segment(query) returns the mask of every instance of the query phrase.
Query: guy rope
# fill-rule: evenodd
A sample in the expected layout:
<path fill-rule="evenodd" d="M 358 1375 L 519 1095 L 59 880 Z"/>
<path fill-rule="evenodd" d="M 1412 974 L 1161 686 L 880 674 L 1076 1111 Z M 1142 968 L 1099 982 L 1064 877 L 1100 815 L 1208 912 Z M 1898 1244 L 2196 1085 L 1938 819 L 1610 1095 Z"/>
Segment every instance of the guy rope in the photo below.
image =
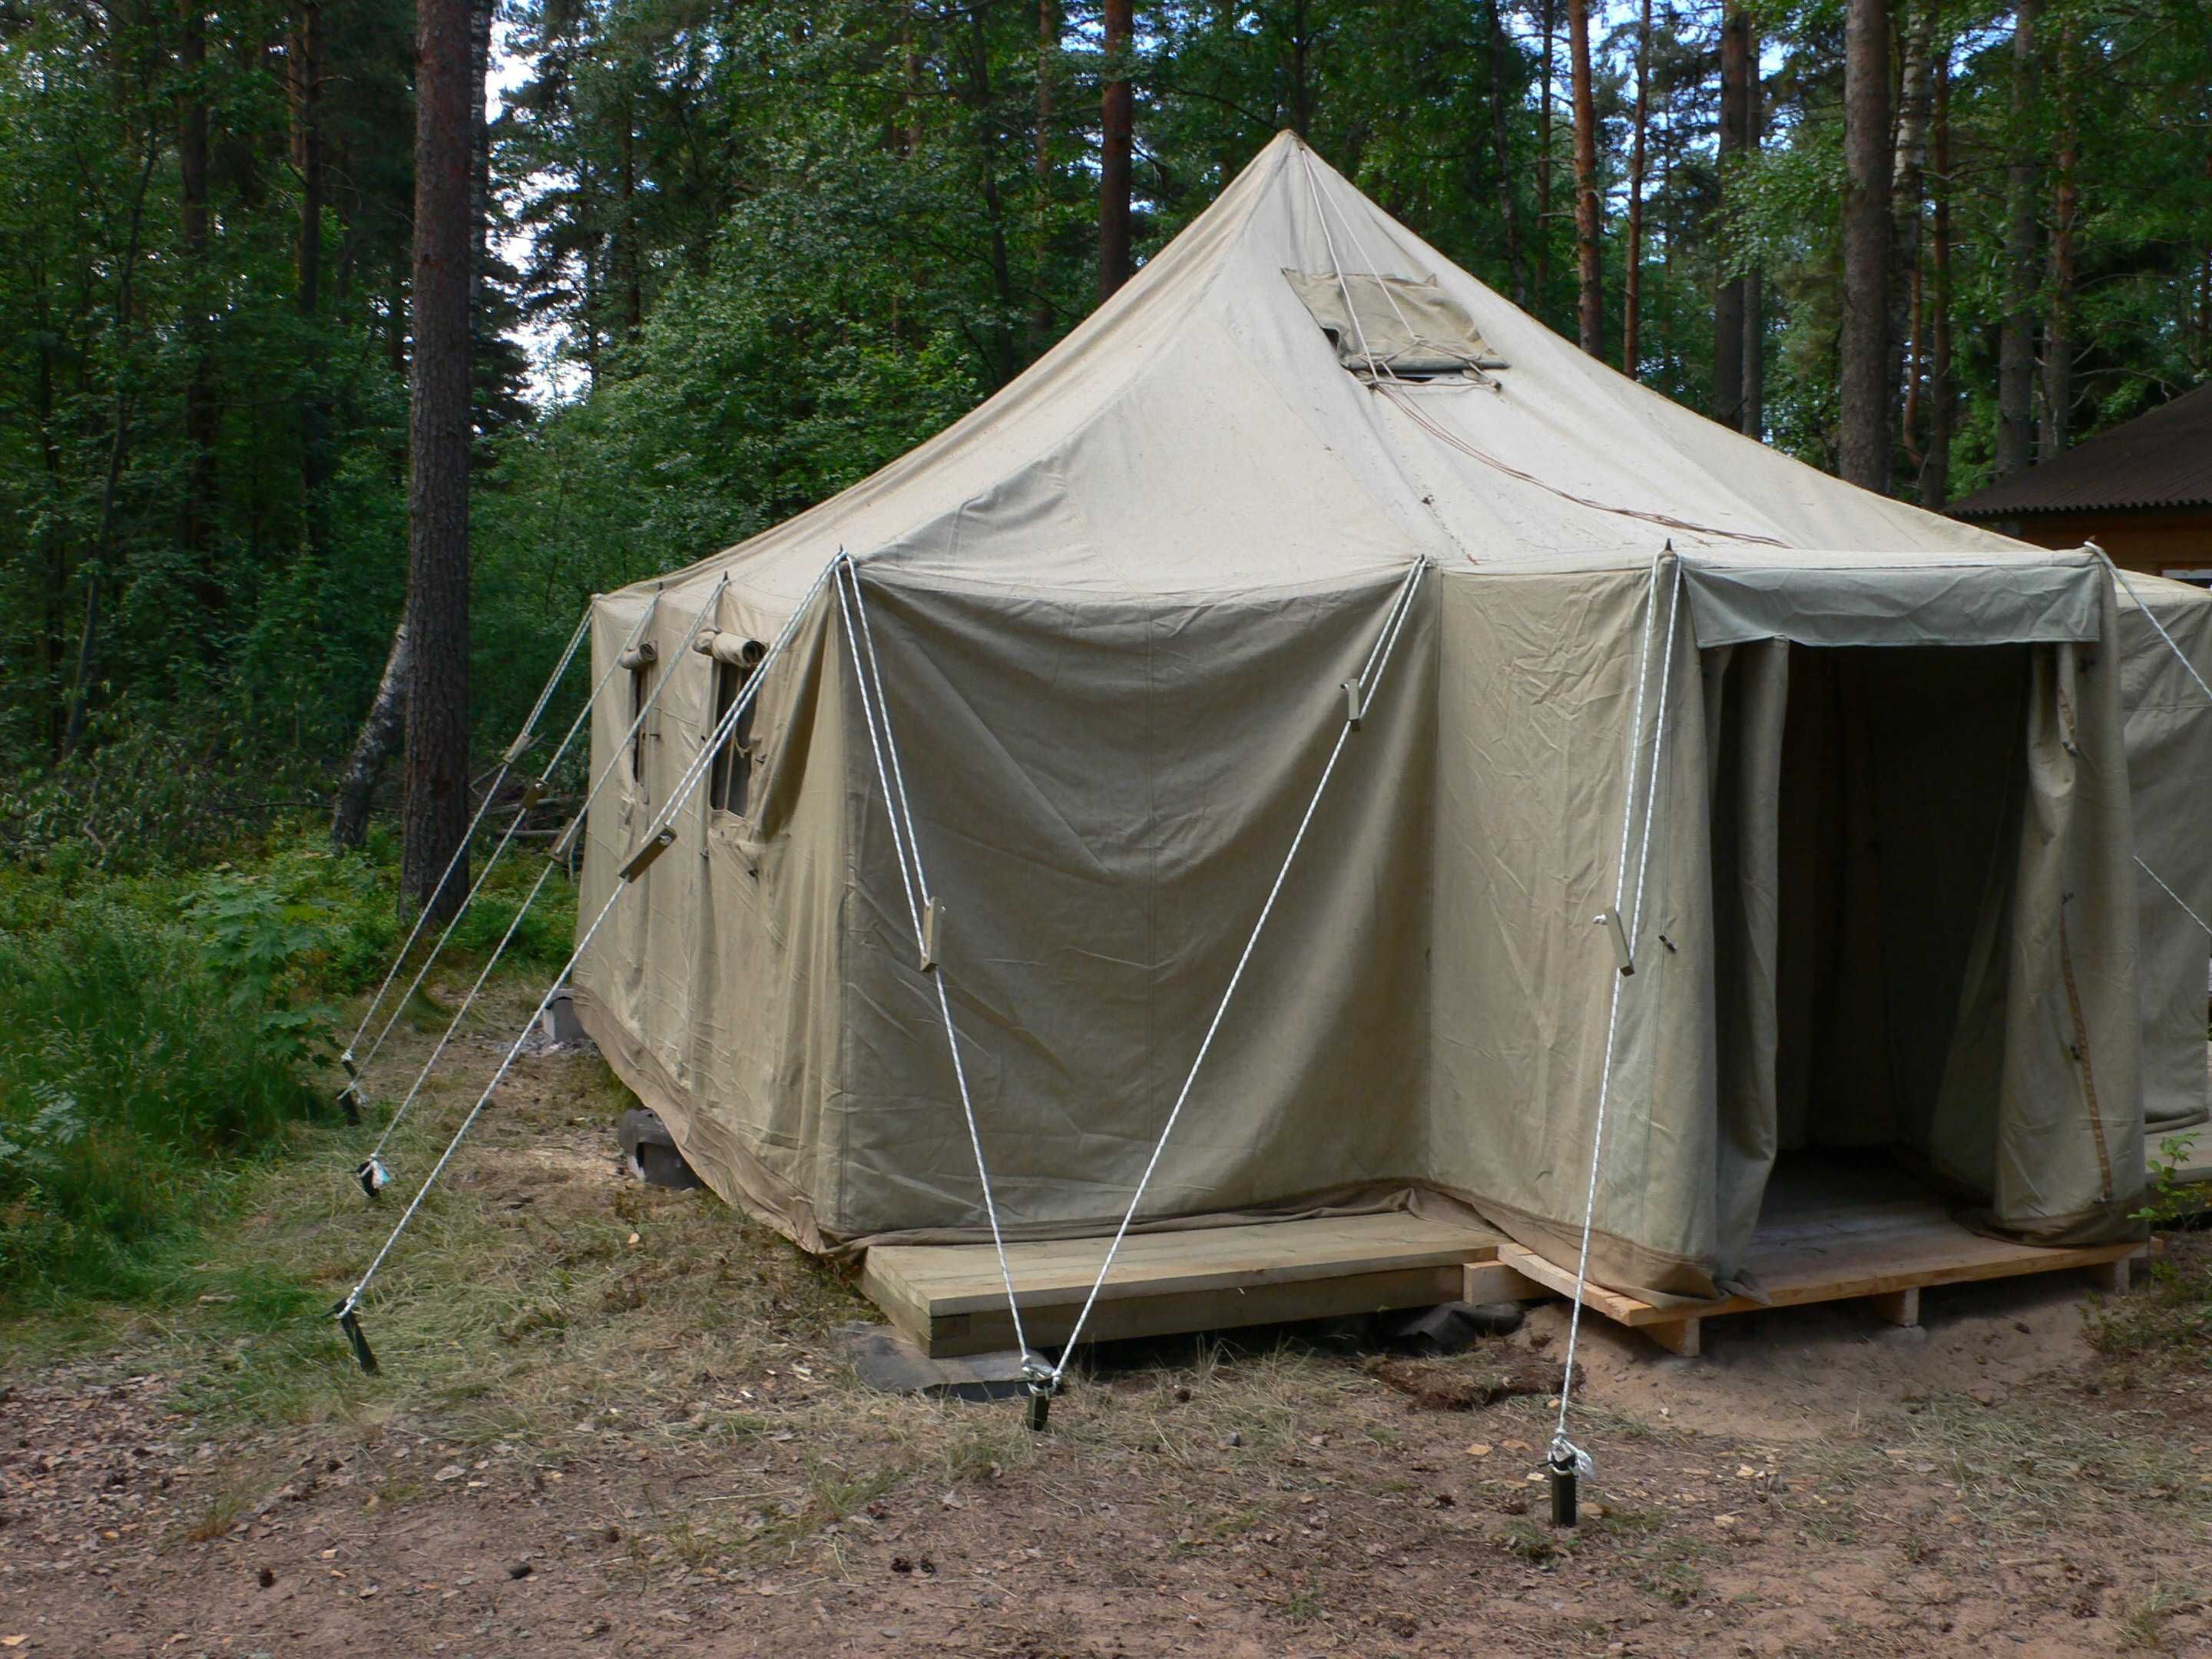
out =
<path fill-rule="evenodd" d="M 879 783 L 883 788 L 922 969 L 933 978 L 978 1174 L 979 1184 L 1028 1385 L 1030 1427 L 1041 1431 L 1047 1424 L 1050 1401 L 1063 1385 L 1066 1370 L 1275 904 L 1350 737 L 1358 731 L 1381 687 L 1396 642 L 1428 562 L 1418 562 L 1398 586 L 1359 676 L 1340 686 L 1342 716 L 1336 737 L 1293 836 L 1056 1363 L 1047 1361 L 1029 1348 L 1005 1249 L 999 1214 L 963 1065 L 942 961 L 941 908 L 927 886 L 857 566 L 847 560 L 838 582 L 841 605 L 851 591 L 847 630 Z"/>
<path fill-rule="evenodd" d="M 458 1127 L 357 1283 L 331 1310 L 364 1370 L 374 1373 L 379 1366 L 360 1325 L 359 1307 L 370 1285 L 519 1056 L 531 1032 L 620 900 L 676 838 L 675 820 L 741 719 L 757 697 L 769 672 L 793 639 L 838 562 L 833 558 L 802 594 L 752 676 L 720 718 L 631 854 L 617 869 L 614 889 L 582 933 L 572 953 L 552 980 L 507 1048 L 494 1074 Z"/>

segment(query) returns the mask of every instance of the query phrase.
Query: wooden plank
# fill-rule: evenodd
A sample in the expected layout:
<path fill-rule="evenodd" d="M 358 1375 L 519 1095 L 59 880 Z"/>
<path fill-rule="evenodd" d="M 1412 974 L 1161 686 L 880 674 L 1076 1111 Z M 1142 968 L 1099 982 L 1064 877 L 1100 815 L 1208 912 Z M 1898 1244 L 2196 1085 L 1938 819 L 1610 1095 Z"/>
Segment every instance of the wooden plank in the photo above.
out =
<path fill-rule="evenodd" d="M 1918 1326 L 1920 1315 L 1920 1290 L 1916 1286 L 1866 1299 L 1879 1316 L 1893 1325 L 1906 1328 Z"/>
<path fill-rule="evenodd" d="M 1641 1328 L 1644 1334 L 1663 1349 L 1678 1356 L 1694 1358 L 1701 1355 L 1701 1320 L 1695 1318 L 1649 1324 Z"/>
<path fill-rule="evenodd" d="M 1459 1296 L 1462 1269 L 1456 1265 L 1374 1273 L 1099 1301 L 1085 1327 L 1084 1340 L 1111 1340 L 1362 1314 L 1446 1303 Z M 1012 1319 L 1002 1298 L 997 1308 L 927 1319 L 888 1305 L 884 1310 L 933 1358 L 954 1357 L 1012 1347 L 1014 1340 Z M 1070 1335 L 1079 1304 L 1023 1309 L 1024 1329 L 1032 1346 L 1053 1346 Z"/>
<path fill-rule="evenodd" d="M 1462 1296 L 1466 1264 L 1491 1262 L 1500 1239 L 1486 1230 L 1393 1212 L 1133 1234 L 1122 1243 L 1085 1329 L 1085 1339 L 1110 1340 L 1435 1304 Z M 861 1290 L 933 1358 L 982 1352 L 1012 1345 L 1013 1329 L 996 1251 L 988 1245 L 876 1247 L 862 1264 Z M 1020 1304 L 1024 1329 L 1033 1346 L 1065 1340 L 1106 1256 L 1106 1238 L 1021 1243 L 1007 1246 L 1006 1267 Z M 1510 1284 L 1536 1296 L 1549 1293 L 1516 1275 Z"/>
<path fill-rule="evenodd" d="M 1383 1214 L 1133 1235 L 1126 1240 L 1098 1296 L 1101 1301 L 1302 1281 L 1397 1269 L 1453 1267 L 1492 1255 L 1498 1240 L 1494 1233 L 1404 1214 Z M 985 1311 L 1005 1302 L 1006 1291 L 995 1252 L 988 1245 L 894 1246 L 871 1249 L 863 1270 L 863 1289 L 880 1303 L 887 1297 L 914 1302 L 933 1317 Z M 1006 1269 L 1023 1308 L 1079 1302 L 1090 1294 L 1109 1241 L 1095 1238 L 1008 1245 Z"/>
<path fill-rule="evenodd" d="M 1915 1238 L 1913 1250 L 1862 1257 L 1848 1253 L 1812 1262 L 1766 1258 L 1755 1246 L 1751 1268 L 1769 1296 L 1765 1302 L 1740 1295 L 1695 1307 L 1698 1317 L 1711 1317 L 1824 1301 L 1866 1298 L 1934 1285 L 1978 1281 L 2109 1264 L 2131 1257 L 2143 1247 L 2129 1243 L 2063 1248 L 2034 1246 L 1981 1237 L 1944 1218 L 1938 1231 Z M 1638 1327 L 1679 1322 L 1684 1317 L 1682 1305 L 1656 1306 L 1618 1291 L 1592 1285 L 1584 1286 L 1583 1303 L 1623 1324 Z M 1575 1275 L 1519 1245 L 1500 1245 L 1498 1261 L 1571 1298 Z"/>
<path fill-rule="evenodd" d="M 1508 1266 L 1494 1261 L 1469 1262 L 1464 1268 L 1459 1299 L 1470 1304 L 1511 1301 L 1547 1300 L 1554 1294 L 1550 1287 Z"/>

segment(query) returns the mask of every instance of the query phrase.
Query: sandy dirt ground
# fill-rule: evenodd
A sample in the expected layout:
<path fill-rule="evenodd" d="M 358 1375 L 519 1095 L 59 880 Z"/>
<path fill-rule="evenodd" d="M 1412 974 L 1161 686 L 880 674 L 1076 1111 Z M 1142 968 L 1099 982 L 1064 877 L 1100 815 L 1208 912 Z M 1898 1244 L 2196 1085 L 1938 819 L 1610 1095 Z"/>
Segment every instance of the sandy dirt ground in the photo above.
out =
<path fill-rule="evenodd" d="M 483 1341 L 492 1358 L 434 1387 L 331 1382 L 337 1405 L 242 1417 L 154 1347 L 7 1364 L 0 1382 L 0 1656 L 626 1655 L 1301 1656 L 2092 1654 L 2212 1651 L 2212 1382 L 2193 1368 L 2115 1363 L 2084 1341 L 2084 1286 L 2067 1278 L 1928 1292 L 1923 1329 L 1902 1333 L 1848 1305 L 1709 1322 L 1705 1358 L 1682 1361 L 1596 1322 L 1577 1434 L 1598 1461 L 1578 1530 L 1554 1532 L 1533 1468 L 1548 1428 L 1541 1396 L 1443 1410 L 1390 1384 L 1376 1359 L 1278 1341 L 1115 1354 L 1054 1407 L 1051 1433 L 1028 1435 L 1014 1407 L 893 1400 L 860 1389 L 837 1357 L 831 1322 L 861 1310 L 825 1271 L 696 1195 L 639 1197 L 609 1157 L 605 1119 L 562 1112 L 557 1077 L 495 1130 L 455 1197 L 526 1241 L 558 1233 L 572 1322 L 512 1319 Z M 1563 1310 L 1550 1305 L 1515 1336 L 1416 1370 L 1448 1383 L 1549 1365 L 1565 1345 Z M 698 1282 L 698 1297 L 655 1315 L 660 1288 Z M 386 1370 L 430 1368 L 428 1338 Z M 598 1258 L 576 1243 L 602 1223 L 611 1242 Z M 549 1366 L 597 1380 L 538 1387 Z"/>

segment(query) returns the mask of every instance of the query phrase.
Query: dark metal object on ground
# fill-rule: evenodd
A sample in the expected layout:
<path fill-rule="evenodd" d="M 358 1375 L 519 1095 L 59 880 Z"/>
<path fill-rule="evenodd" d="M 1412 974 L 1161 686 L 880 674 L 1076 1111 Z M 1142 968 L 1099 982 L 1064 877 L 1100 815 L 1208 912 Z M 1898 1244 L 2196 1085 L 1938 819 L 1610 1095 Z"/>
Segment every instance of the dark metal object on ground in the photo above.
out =
<path fill-rule="evenodd" d="M 686 1161 L 657 1114 L 647 1109 L 637 1108 L 625 1113 L 617 1125 L 617 1139 L 631 1171 L 647 1184 L 676 1190 L 689 1190 L 706 1184 Z"/>

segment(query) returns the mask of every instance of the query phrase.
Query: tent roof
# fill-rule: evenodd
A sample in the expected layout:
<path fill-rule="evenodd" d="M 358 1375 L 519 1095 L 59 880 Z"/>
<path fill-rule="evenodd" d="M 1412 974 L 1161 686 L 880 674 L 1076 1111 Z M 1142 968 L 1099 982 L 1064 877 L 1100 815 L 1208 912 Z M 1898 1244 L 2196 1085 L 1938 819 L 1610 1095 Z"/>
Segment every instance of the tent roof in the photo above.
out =
<path fill-rule="evenodd" d="M 2212 507 L 2212 382 L 2085 441 L 2051 461 L 2032 467 L 1954 503 L 1951 511 L 1969 520 L 2046 513 L 2199 507 Z"/>
<path fill-rule="evenodd" d="M 1118 294 L 1013 383 L 946 430 L 838 496 L 666 580 L 686 588 L 728 573 L 736 595 L 765 605 L 795 599 L 839 548 L 921 575 L 1037 592 L 1175 595 L 1339 586 L 1426 556 L 1446 569 L 1644 562 L 1668 539 L 1680 551 L 1951 553 L 1975 558 L 2032 556 L 2016 543 L 1842 483 L 1711 422 L 1590 358 L 1443 258 L 1379 209 L 1288 132 L 1273 140 L 1206 210 Z M 1505 368 L 1410 383 L 1346 362 L 1287 274 L 1341 271 L 1435 284 Z M 1394 285 L 1364 286 L 1355 312 Z"/>

